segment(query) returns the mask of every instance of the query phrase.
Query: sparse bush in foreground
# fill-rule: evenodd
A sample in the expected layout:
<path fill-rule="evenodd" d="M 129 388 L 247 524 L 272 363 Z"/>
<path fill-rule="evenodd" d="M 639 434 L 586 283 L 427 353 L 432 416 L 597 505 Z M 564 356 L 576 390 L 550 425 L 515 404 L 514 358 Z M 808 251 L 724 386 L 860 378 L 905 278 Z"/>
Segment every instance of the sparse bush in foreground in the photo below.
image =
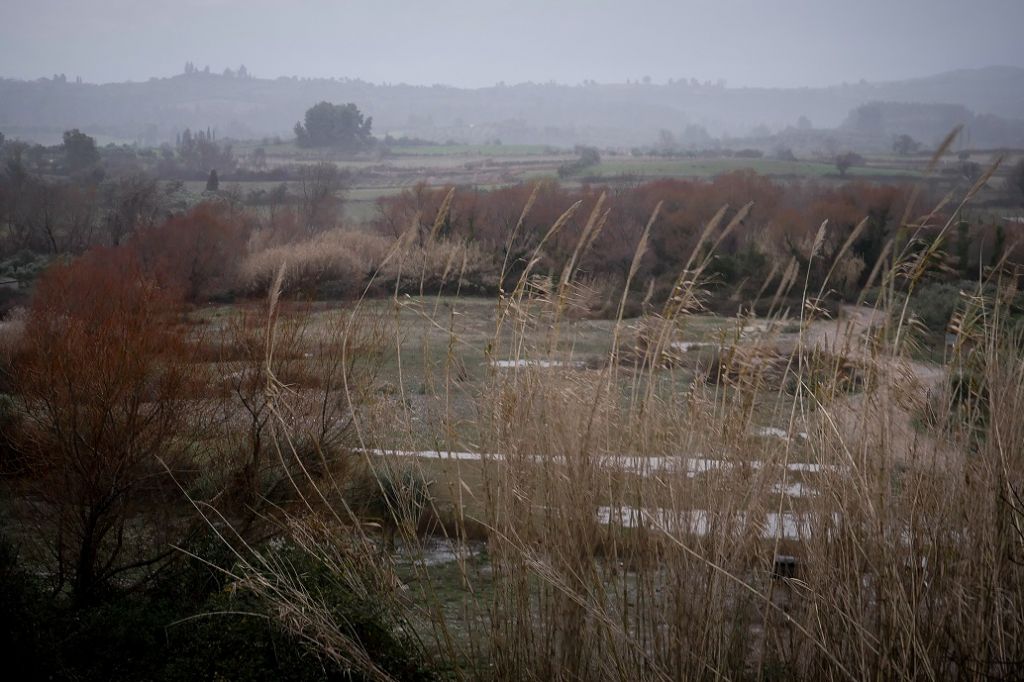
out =
<path fill-rule="evenodd" d="M 197 560 L 159 584 L 160 591 L 120 594 L 89 609 L 77 609 L 54 598 L 18 562 L 14 547 L 5 540 L 0 545 L 0 597 L 5 608 L 0 613 L 0 648 L 7 674 L 19 680 L 71 679 L 100 682 L 131 682 L 141 679 L 181 682 L 202 678 L 256 681 L 344 681 L 381 679 L 338 667 L 329 660 L 308 651 L 296 634 L 287 632 L 254 594 L 230 583 L 230 578 Z M 415 648 L 386 628 L 378 606 L 348 591 L 288 546 L 267 550 L 268 559 L 289 563 L 309 590 L 317 593 L 345 627 L 364 641 L 384 673 L 398 679 L 437 679 L 415 656 Z M 230 560 L 220 568 L 231 573 Z"/>

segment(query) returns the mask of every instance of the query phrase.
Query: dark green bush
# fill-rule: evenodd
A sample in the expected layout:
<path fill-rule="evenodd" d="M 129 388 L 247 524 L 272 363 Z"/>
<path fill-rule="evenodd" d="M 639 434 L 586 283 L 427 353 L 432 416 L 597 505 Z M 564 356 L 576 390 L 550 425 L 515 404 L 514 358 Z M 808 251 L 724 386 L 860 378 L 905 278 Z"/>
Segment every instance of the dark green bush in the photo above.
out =
<path fill-rule="evenodd" d="M 320 659 L 303 641 L 285 631 L 257 595 L 228 585 L 219 570 L 200 561 L 188 562 L 174 577 L 152 585 L 146 593 L 117 594 L 101 604 L 76 609 L 63 596 L 48 594 L 34 578 L 10 543 L 0 540 L 0 655 L 7 679 L 104 681 L 151 680 L 179 681 L 205 679 L 250 681 L 361 680 L 360 675 L 343 671 L 333 662 Z M 391 630 L 379 604 L 358 598 L 341 587 L 341 582 L 311 564 L 301 553 L 286 550 L 287 560 L 303 578 L 304 586 L 330 604 L 336 621 L 349 627 L 349 634 L 360 639 L 381 668 L 397 679 L 422 680 L 437 678 L 412 652 L 417 651 Z M 223 562 L 230 552 L 210 546 L 215 564 Z"/>

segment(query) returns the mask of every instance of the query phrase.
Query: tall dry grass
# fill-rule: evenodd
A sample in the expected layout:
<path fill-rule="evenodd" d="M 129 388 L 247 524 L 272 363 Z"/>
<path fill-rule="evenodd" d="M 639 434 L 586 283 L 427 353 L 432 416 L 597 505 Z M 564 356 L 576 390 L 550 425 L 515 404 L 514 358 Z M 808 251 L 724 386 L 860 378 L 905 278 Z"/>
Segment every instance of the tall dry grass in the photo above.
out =
<path fill-rule="evenodd" d="M 379 287 L 400 284 L 415 292 L 422 286 L 434 292 L 459 277 L 477 291 L 492 288 L 496 282 L 496 263 L 476 243 L 431 239 L 418 242 L 407 238 L 395 240 L 380 235 L 337 227 L 307 239 L 263 248 L 259 239 L 254 239 L 249 253 L 241 264 L 239 276 L 241 288 L 251 292 L 267 292 L 279 271 L 284 266 L 283 292 L 287 293 L 333 282 L 347 294 L 356 298 L 372 283 Z"/>
<path fill-rule="evenodd" d="M 462 342 L 453 325 L 441 380 L 423 388 L 438 408 L 428 419 L 441 451 L 475 451 L 482 457 L 435 484 L 433 501 L 398 499 L 387 506 L 403 545 L 414 558 L 427 553 L 423 524 L 408 522 L 409 505 L 419 505 L 454 546 L 463 599 L 458 610 L 444 605 L 427 562 L 412 562 L 417 581 L 427 586 L 425 601 L 411 601 L 401 588 L 392 558 L 381 552 L 381 534 L 345 502 L 344 481 L 309 480 L 327 506 L 310 499 L 283 531 L 339 580 L 392 606 L 392 628 L 414 634 L 422 657 L 454 678 L 563 680 L 680 679 L 881 679 L 1020 678 L 1024 661 L 1024 377 L 1020 338 L 1010 331 L 1009 297 L 1020 275 L 995 266 L 964 299 L 954 323 L 955 340 L 942 366 L 925 365 L 914 359 L 919 329 L 901 298 L 941 269 L 941 240 L 921 241 L 922 226 L 950 230 L 940 211 L 905 218 L 868 283 L 883 289 L 876 305 L 830 321 L 822 304 L 829 285 L 809 291 L 807 274 L 830 227 L 822 223 L 808 264 L 785 264 L 761 290 L 773 302 L 797 295 L 804 304 L 789 320 L 774 312 L 754 337 L 742 335 L 742 322 L 721 340 L 717 360 L 692 380 L 673 358 L 673 341 L 686 336 L 714 250 L 743 219 L 744 207 L 727 223 L 724 210 L 712 219 L 664 305 L 641 320 L 623 319 L 624 304 L 656 215 L 638 243 L 604 365 L 584 372 L 571 368 L 572 309 L 591 297 L 571 264 L 556 281 L 533 273 L 541 243 L 516 282 L 502 282 L 486 358 L 529 361 L 511 371 L 495 369 L 477 385 L 459 382 Z M 263 555 L 239 553 L 238 579 L 274 605 L 285 623 L 324 656 L 383 680 L 386 676 L 361 644 L 282 566 L 276 583 L 252 577 L 266 574 Z M 356 416 L 359 450 L 338 455 L 372 460 L 371 449 L 414 450 L 423 417 L 399 401 L 382 414 Z M 458 409 L 458 396 L 476 407 L 471 429 Z M 839 269 L 855 235 L 846 240 L 828 271 Z M 757 436 L 768 420 L 783 437 Z M 469 560 L 481 541 L 487 561 Z M 404 488 L 389 486 L 391 500 Z"/>

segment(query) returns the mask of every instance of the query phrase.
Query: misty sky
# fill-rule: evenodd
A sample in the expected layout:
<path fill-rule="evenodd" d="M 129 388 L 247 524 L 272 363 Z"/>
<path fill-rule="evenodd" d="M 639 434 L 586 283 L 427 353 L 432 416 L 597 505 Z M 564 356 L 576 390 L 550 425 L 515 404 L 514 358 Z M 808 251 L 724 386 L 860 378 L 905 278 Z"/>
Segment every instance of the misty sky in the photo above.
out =
<path fill-rule="evenodd" d="M 375 82 L 477 86 L 524 81 L 578 83 L 586 78 L 609 83 L 650 76 L 656 83 L 672 78 L 725 79 L 729 85 L 794 86 L 895 79 L 996 64 L 1024 66 L 1024 0 L 659 0 L 178 0 L 0 0 L 0 77 L 34 78 L 60 73 L 94 82 L 137 80 L 180 73 L 187 59 L 218 72 L 244 64 L 255 75 L 268 78 L 282 75 L 356 77 Z"/>

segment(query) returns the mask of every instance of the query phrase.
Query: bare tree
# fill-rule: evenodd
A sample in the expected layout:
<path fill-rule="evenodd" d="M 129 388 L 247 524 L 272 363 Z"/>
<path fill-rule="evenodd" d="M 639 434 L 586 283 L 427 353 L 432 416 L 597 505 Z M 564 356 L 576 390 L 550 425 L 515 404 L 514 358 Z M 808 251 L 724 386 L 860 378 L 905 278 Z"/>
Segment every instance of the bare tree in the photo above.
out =
<path fill-rule="evenodd" d="M 864 158 L 860 155 L 854 152 L 846 152 L 835 157 L 835 163 L 837 169 L 838 169 L 841 176 L 845 176 L 850 167 L 859 166 L 864 164 Z"/>
<path fill-rule="evenodd" d="M 220 384 L 229 392 L 223 405 L 228 414 L 228 427 L 219 441 L 225 449 L 216 458 L 227 470 L 221 509 L 239 527 L 248 530 L 268 506 L 281 507 L 310 474 L 317 480 L 329 466 L 328 455 L 337 455 L 340 446 L 350 445 L 354 415 L 373 399 L 388 334 L 386 319 L 374 313 L 335 313 L 314 321 L 303 306 L 283 310 L 279 305 L 267 311 L 243 312 L 229 320 L 216 351 L 223 372 Z M 292 439 L 286 442 L 279 427 L 282 417 L 289 421 Z M 289 387 L 282 395 L 273 387 Z M 294 456 L 281 460 L 282 453 Z"/>
<path fill-rule="evenodd" d="M 156 180 L 145 176 L 126 176 L 105 185 L 103 199 L 104 223 L 109 243 L 116 246 L 135 231 L 154 226 L 166 213 L 166 208 Z"/>
<path fill-rule="evenodd" d="M 344 188 L 344 176 L 335 164 L 323 161 L 315 164 L 303 166 L 299 174 L 300 184 L 300 218 L 305 229 L 311 233 L 320 232 L 335 227 L 340 219 L 343 201 L 339 195 Z"/>

